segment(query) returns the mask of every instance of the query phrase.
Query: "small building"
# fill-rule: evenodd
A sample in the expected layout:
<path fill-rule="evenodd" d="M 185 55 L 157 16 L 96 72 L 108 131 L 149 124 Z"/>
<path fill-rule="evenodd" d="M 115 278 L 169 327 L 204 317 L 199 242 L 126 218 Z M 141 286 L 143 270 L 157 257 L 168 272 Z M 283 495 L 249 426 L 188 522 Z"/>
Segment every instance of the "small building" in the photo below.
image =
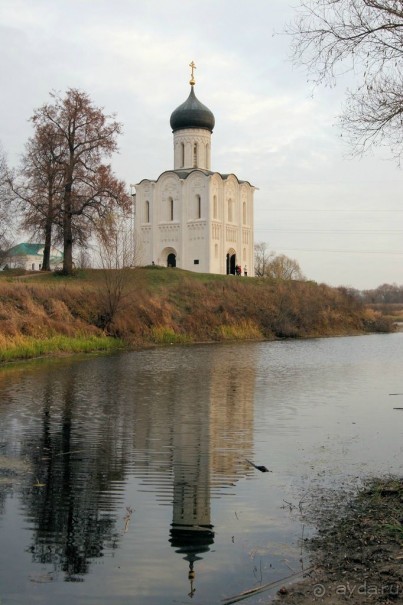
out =
<path fill-rule="evenodd" d="M 134 208 L 134 232 L 138 245 L 140 265 L 154 264 L 181 268 L 197 272 L 224 274 L 235 274 L 242 268 L 245 274 L 254 275 L 254 219 L 253 202 L 255 187 L 233 174 L 222 174 L 211 169 L 211 136 L 216 122 L 213 113 L 197 99 L 194 89 L 195 85 L 193 70 L 195 66 L 192 61 L 189 98 L 172 112 L 170 123 L 173 134 L 174 168 L 164 172 L 155 180 L 144 179 L 135 185 Z"/>
<path fill-rule="evenodd" d="M 44 244 L 26 243 L 21 243 L 9 249 L 4 255 L 1 266 L 1 270 L 14 269 L 23 269 L 29 271 L 37 271 L 41 270 L 43 262 Z M 62 252 L 52 246 L 50 254 L 50 266 L 52 270 L 56 270 L 62 267 L 63 261 L 63 256 Z"/>

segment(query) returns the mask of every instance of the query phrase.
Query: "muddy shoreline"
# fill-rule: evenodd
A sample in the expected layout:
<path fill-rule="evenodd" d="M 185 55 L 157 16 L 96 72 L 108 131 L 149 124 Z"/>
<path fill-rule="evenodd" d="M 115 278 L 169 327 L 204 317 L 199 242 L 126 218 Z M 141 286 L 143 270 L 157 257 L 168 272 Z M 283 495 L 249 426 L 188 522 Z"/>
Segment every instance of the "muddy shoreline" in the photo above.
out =
<path fill-rule="evenodd" d="M 403 477 L 390 477 L 370 480 L 353 496 L 342 492 L 321 495 L 311 503 L 302 515 L 302 519 L 317 526 L 317 535 L 304 541 L 304 549 L 310 557 L 311 566 L 301 581 L 285 584 L 279 589 L 275 598 L 267 602 L 286 605 L 306 605 L 310 603 L 321 603 L 325 605 L 336 605 L 347 602 L 353 605 L 363 605 L 369 603 L 403 603 Z"/>

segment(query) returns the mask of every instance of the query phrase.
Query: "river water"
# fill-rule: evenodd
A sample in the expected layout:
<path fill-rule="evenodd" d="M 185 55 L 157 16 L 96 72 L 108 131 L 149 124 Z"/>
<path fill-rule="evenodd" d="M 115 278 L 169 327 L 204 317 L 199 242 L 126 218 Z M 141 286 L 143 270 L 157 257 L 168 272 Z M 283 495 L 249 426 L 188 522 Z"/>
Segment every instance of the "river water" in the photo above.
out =
<path fill-rule="evenodd" d="M 230 596 L 284 577 L 301 568 L 302 527 L 296 511 L 307 492 L 358 484 L 361 479 L 378 473 L 401 473 L 403 446 L 403 411 L 394 409 L 403 406 L 403 334 L 275 342 L 173 347 L 105 356 L 43 360 L 0 370 L 0 605 L 117 605 L 218 604 Z M 250 598 L 247 603 L 267 603 L 270 593 Z M 247 461 L 266 466 L 271 472 L 261 473 Z"/>

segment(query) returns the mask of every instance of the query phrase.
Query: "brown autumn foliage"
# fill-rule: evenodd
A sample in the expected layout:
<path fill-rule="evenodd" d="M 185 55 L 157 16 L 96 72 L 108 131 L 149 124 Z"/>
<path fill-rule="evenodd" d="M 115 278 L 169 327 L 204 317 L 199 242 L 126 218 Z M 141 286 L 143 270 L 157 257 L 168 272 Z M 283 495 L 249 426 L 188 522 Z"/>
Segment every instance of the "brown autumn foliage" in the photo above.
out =
<path fill-rule="evenodd" d="M 115 120 L 115 115 L 106 115 L 102 108 L 96 107 L 85 92 L 70 87 L 63 97 L 56 93 L 50 93 L 52 101 L 36 109 L 31 119 L 34 129 L 34 136 L 29 139 L 23 159 L 19 177 L 14 184 L 14 191 L 20 200 L 24 215 L 24 224 L 28 231 L 42 233 L 46 244 L 45 248 L 48 254 L 53 236 L 63 243 L 63 270 L 65 274 L 73 274 L 73 245 L 84 245 L 91 236 L 94 221 L 102 218 L 116 207 L 127 213 L 131 207 L 131 199 L 126 190 L 125 184 L 114 175 L 110 165 L 105 163 L 117 149 L 117 137 L 121 132 L 121 124 Z M 46 256 L 43 264 L 49 268 Z"/>
<path fill-rule="evenodd" d="M 143 268 L 125 272 L 129 282 L 127 292 L 107 331 L 109 335 L 122 338 L 129 344 L 138 345 L 156 342 L 203 342 L 235 338 L 245 339 L 258 337 L 265 339 L 327 336 L 392 330 L 392 323 L 383 320 L 381 314 L 364 306 L 346 291 L 307 281 L 289 281 L 271 282 L 267 279 L 241 278 L 230 276 L 202 276 L 175 269 Z M 90 270 L 79 278 L 64 278 L 51 275 L 8 280 L 0 278 L 0 336 L 13 337 L 20 334 L 43 338 L 61 334 L 70 336 L 104 334 L 101 321 L 104 311 L 103 281 L 101 271 Z"/>

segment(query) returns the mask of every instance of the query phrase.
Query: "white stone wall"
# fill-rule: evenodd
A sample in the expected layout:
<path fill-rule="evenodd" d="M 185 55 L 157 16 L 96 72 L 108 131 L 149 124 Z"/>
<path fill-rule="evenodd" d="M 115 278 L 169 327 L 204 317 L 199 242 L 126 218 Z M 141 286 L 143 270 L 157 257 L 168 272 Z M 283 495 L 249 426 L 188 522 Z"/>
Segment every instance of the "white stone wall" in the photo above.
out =
<path fill-rule="evenodd" d="M 174 170 L 182 169 L 199 168 L 209 170 L 211 169 L 211 134 L 208 130 L 202 129 L 184 129 L 175 132 L 173 137 L 174 145 Z"/>
<path fill-rule="evenodd" d="M 236 263 L 247 269 L 248 275 L 253 276 L 253 196 L 254 188 L 248 183 L 239 183 L 234 174 L 224 179 L 220 174 L 207 175 L 196 169 L 183 180 L 173 171 L 164 172 L 157 181 L 143 181 L 136 186 L 136 201 L 135 230 L 140 236 L 141 263 L 146 265 L 154 262 L 166 266 L 168 254 L 175 253 L 177 266 L 191 271 L 223 274 L 227 273 L 227 254 L 236 254 Z"/>

